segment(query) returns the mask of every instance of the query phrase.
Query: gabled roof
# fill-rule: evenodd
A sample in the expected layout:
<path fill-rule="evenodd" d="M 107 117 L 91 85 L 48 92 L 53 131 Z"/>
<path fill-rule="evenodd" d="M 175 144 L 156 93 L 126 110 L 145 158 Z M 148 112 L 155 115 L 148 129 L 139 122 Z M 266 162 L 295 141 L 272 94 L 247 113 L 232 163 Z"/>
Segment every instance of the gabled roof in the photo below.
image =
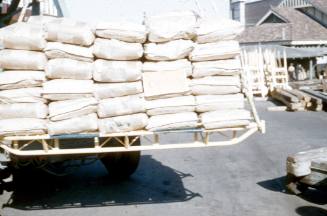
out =
<path fill-rule="evenodd" d="M 250 2 L 246 3 L 245 7 L 246 25 L 250 25 L 248 26 L 254 25 L 271 9 L 269 8 L 279 5 L 282 0 L 264 0 L 262 1 Z"/>
<path fill-rule="evenodd" d="M 252 27 L 246 28 L 244 32 L 238 37 L 241 43 L 261 42 L 292 41 L 318 41 L 327 40 L 327 29 L 306 15 L 292 8 L 272 8 L 271 10 L 273 14 L 278 14 L 279 17 L 286 21 L 286 23 L 265 23 L 263 19 L 260 25 Z"/>
<path fill-rule="evenodd" d="M 325 0 L 306 0 L 310 3 L 316 8 L 327 14 L 327 1 Z"/>

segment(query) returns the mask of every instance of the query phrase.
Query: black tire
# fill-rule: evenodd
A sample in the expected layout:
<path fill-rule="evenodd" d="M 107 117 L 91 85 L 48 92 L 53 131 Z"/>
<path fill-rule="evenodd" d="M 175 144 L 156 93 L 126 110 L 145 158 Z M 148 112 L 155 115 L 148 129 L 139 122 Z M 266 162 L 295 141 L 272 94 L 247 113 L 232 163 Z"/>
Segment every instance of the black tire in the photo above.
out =
<path fill-rule="evenodd" d="M 134 151 L 130 152 L 120 152 L 108 153 L 104 155 L 102 155 L 101 160 L 101 161 L 107 170 L 109 175 L 111 179 L 116 180 L 123 180 L 129 178 L 136 170 L 138 166 L 140 160 L 141 152 L 139 151 Z M 109 146 L 115 146 L 113 147 L 122 146 L 117 141 L 114 141 L 109 144 Z M 140 146 L 140 139 L 139 139 L 133 143 L 133 145 Z"/>

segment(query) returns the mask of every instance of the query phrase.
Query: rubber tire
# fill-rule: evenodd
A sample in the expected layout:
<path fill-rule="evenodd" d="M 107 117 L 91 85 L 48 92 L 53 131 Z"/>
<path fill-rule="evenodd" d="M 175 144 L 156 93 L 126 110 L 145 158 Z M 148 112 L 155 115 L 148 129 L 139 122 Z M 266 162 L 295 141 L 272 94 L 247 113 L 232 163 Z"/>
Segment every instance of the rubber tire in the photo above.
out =
<path fill-rule="evenodd" d="M 140 161 L 141 153 L 140 151 L 133 151 L 131 152 L 121 152 L 107 153 L 104 155 L 102 155 L 101 161 L 107 170 L 109 175 L 112 180 L 124 180 L 129 178 L 136 170 Z M 109 144 L 109 146 L 113 146 L 115 147 L 120 146 L 122 145 L 116 142 L 118 141 L 114 141 Z M 132 144 L 138 146 L 140 145 L 140 139 L 139 139 Z"/>

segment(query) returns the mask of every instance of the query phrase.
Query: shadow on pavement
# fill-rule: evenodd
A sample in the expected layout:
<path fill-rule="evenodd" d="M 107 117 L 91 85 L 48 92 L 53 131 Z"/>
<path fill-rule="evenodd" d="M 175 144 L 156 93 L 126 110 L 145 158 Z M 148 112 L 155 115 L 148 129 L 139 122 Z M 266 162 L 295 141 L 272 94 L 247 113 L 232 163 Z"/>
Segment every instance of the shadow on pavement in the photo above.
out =
<path fill-rule="evenodd" d="M 266 189 L 276 192 L 280 192 L 284 193 L 286 192 L 285 187 L 285 183 L 286 177 L 284 176 L 282 177 L 281 177 L 264 181 L 260 182 L 257 183 L 257 184 Z"/>
<path fill-rule="evenodd" d="M 3 207 L 7 207 L 26 210 L 61 208 L 88 207 L 93 207 L 116 205 L 148 204 L 153 203 L 184 202 L 202 195 L 193 192 L 183 187 L 182 179 L 193 175 L 180 172 L 162 164 L 148 155 L 144 155 L 141 159 L 140 165 L 138 169 L 130 179 L 122 182 L 113 182 L 108 178 L 107 173 L 100 162 L 83 168 L 71 175 L 63 177 L 57 177 L 40 174 L 28 176 L 24 182 L 24 187 L 15 187 L 9 200 Z"/>
<path fill-rule="evenodd" d="M 320 205 L 324 205 L 327 204 L 327 191 L 325 190 L 319 190 L 311 188 L 306 189 L 301 195 L 297 196 L 309 202 Z M 286 191 L 285 184 L 286 178 L 285 176 L 277 178 L 268 180 L 256 183 L 265 189 L 270 190 L 276 192 L 282 192 L 280 193 L 290 194 Z"/>
<path fill-rule="evenodd" d="M 319 207 L 309 206 L 301 206 L 303 207 L 299 207 L 296 209 L 296 213 L 301 216 L 326 216 L 327 214 L 327 210 Z"/>

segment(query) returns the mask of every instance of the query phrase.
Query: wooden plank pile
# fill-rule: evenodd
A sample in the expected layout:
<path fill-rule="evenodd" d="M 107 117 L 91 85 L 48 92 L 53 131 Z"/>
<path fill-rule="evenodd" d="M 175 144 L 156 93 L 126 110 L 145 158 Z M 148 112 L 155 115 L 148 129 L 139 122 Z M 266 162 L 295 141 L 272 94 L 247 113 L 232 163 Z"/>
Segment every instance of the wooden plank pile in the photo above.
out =
<path fill-rule="evenodd" d="M 323 107 L 323 100 L 316 96 L 311 94 L 307 94 L 307 93 L 300 90 L 294 89 L 285 89 L 275 88 L 271 93 L 272 98 L 273 98 L 282 103 L 287 107 L 287 110 L 294 111 L 303 111 L 308 110 L 317 111 L 321 111 Z"/>

